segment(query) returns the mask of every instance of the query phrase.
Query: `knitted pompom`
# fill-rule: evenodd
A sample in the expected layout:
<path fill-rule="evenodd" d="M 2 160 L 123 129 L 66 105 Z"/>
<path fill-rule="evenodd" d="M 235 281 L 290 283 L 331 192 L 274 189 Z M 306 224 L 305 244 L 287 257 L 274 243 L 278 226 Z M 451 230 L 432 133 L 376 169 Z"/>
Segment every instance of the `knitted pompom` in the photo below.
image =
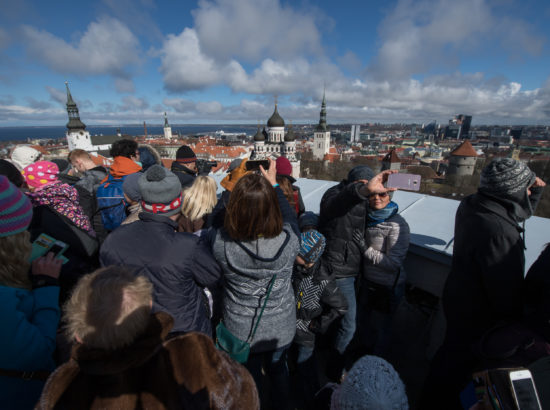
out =
<path fill-rule="evenodd" d="M 148 181 L 160 181 L 162 180 L 167 176 L 163 167 L 159 165 L 154 165 L 149 168 L 149 169 L 146 174 L 146 177 Z"/>

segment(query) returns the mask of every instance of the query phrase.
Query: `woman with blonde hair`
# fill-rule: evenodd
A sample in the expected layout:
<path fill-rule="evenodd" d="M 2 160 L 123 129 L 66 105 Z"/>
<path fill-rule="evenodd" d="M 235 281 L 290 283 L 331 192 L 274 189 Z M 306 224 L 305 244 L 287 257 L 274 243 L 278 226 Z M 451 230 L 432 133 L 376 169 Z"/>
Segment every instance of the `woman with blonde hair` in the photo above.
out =
<path fill-rule="evenodd" d="M 32 219 L 32 206 L 29 199 L 3 176 L 0 176 L 0 326 L 3 335 L 0 339 L 0 402 L 3 408 L 31 409 L 38 399 L 48 373 L 55 367 L 52 356 L 55 349 L 57 328 L 60 314 L 58 303 L 59 293 L 58 279 L 62 262 L 56 259 L 52 253 L 36 260 L 31 265 L 29 261 L 32 247 L 27 229 Z"/>
<path fill-rule="evenodd" d="M 217 202 L 217 198 L 216 194 L 217 186 L 213 178 L 206 176 L 197 176 L 192 185 L 183 191 L 183 198 L 181 211 L 182 215 L 178 218 L 178 231 L 183 232 L 197 233 L 200 236 L 203 229 L 207 227 L 206 224 L 208 216 L 210 215 Z"/>

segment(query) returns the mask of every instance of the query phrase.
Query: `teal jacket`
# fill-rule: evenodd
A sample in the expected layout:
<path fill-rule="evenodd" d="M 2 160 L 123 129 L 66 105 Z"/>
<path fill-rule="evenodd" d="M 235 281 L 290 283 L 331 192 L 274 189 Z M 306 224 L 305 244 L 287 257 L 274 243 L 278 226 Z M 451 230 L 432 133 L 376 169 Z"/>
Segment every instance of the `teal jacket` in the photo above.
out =
<path fill-rule="evenodd" d="M 55 365 L 52 357 L 56 346 L 56 333 L 60 316 L 60 310 L 58 305 L 59 291 L 59 286 L 49 286 L 31 290 L 0 286 L 0 328 L 2 332 L 0 339 L 0 368 L 8 370 L 31 371 L 45 370 L 50 371 L 54 369 Z M 0 376 L 0 402 L 3 409 L 32 409 L 38 400 L 45 381 L 35 380 L 25 380 L 18 378 Z"/>

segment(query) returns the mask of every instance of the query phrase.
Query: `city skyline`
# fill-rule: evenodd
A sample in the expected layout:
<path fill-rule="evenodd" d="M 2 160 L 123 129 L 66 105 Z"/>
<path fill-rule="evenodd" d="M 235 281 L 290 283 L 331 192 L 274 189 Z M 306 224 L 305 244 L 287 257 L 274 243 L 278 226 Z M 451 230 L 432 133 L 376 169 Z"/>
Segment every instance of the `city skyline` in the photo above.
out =
<path fill-rule="evenodd" d="M 0 126 L 59 125 L 67 122 L 65 81 L 69 81 L 72 94 L 79 107 L 81 119 L 87 124 L 161 123 L 166 110 L 171 123 L 265 123 L 273 111 L 275 95 L 283 118 L 294 123 L 317 123 L 322 95 L 326 88 L 328 123 L 403 122 L 427 123 L 433 120 L 444 123 L 456 113 L 472 114 L 474 124 L 550 124 L 550 29 L 546 23 L 550 17 L 550 5 L 543 1 L 437 0 L 352 2 L 283 2 L 276 0 L 202 0 L 195 2 L 108 0 L 84 2 L 59 1 L 52 3 L 29 0 L 14 2 L 1 1 L 3 13 L 0 18 Z"/>

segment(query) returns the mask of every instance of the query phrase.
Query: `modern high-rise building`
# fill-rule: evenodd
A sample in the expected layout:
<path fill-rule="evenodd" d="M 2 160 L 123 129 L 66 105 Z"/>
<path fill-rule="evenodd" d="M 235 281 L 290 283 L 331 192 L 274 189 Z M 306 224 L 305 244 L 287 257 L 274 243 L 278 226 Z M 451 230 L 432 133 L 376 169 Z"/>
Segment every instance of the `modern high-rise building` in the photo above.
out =
<path fill-rule="evenodd" d="M 360 142 L 360 138 L 361 126 L 359 125 L 351 125 L 350 140 L 350 142 L 355 143 L 356 143 Z"/>

